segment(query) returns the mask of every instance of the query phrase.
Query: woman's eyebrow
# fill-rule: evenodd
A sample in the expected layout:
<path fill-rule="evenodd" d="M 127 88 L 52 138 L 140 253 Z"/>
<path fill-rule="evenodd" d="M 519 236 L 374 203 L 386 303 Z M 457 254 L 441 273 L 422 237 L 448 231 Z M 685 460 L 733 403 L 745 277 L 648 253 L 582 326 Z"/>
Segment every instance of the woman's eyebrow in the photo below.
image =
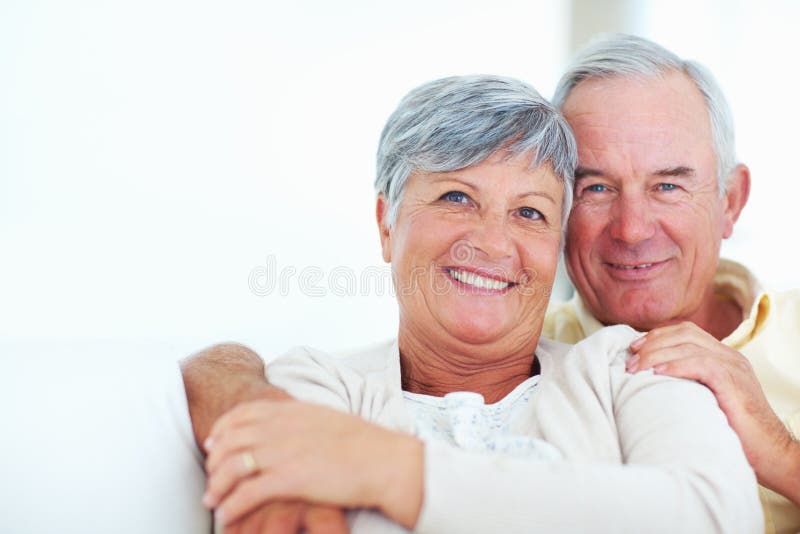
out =
<path fill-rule="evenodd" d="M 456 175 L 450 175 L 448 176 L 439 176 L 432 179 L 433 183 L 450 182 L 457 182 L 467 186 L 474 190 L 481 190 L 477 185 L 462 178 Z"/>
<path fill-rule="evenodd" d="M 521 194 L 516 198 L 521 199 L 528 196 L 535 196 L 543 198 L 549 200 L 551 203 L 556 204 L 556 200 L 549 193 L 542 191 L 530 191 Z"/>

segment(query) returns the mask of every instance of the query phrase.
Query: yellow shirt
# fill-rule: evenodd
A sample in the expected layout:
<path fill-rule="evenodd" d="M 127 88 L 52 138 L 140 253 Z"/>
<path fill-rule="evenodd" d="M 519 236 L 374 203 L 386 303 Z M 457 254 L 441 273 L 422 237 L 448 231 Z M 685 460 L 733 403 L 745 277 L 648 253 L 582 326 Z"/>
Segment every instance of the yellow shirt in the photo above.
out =
<path fill-rule="evenodd" d="M 800 290 L 778 293 L 764 291 L 753 275 L 743 265 L 727 260 L 721 260 L 714 279 L 714 292 L 732 299 L 744 310 L 742 323 L 723 342 L 744 354 L 750 361 L 772 408 L 796 438 L 800 438 Z M 604 326 L 592 316 L 577 294 L 570 301 L 550 303 L 541 336 L 567 343 L 576 343 Z M 787 499 L 761 486 L 760 494 L 765 516 L 765 532 L 769 534 L 800 533 L 800 510 Z"/>

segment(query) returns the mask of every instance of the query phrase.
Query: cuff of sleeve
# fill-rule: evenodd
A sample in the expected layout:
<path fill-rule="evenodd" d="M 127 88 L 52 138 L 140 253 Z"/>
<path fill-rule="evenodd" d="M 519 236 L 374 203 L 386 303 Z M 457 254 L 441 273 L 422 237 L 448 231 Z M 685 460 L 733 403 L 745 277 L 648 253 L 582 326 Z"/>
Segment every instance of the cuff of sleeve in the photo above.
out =
<path fill-rule="evenodd" d="M 491 506 L 498 498 L 495 480 L 511 475 L 515 471 L 512 460 L 501 456 L 476 454 L 461 450 L 445 443 L 435 442 L 425 442 L 424 463 L 424 494 L 422 507 L 414 532 L 421 534 L 435 533 L 439 534 L 499 531 L 505 531 L 503 527 L 514 523 L 513 513 L 506 517 L 492 517 Z"/>

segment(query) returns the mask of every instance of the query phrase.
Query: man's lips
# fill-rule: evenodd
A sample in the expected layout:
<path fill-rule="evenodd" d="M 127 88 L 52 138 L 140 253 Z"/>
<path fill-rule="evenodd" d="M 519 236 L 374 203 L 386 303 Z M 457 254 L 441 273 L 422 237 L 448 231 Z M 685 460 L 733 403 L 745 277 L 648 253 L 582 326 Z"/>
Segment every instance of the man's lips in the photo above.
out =
<path fill-rule="evenodd" d="M 604 264 L 613 277 L 626 280 L 638 280 L 648 278 L 657 273 L 666 265 L 669 260 L 661 260 L 659 261 L 650 261 L 615 263 L 617 262 L 604 262 Z"/>

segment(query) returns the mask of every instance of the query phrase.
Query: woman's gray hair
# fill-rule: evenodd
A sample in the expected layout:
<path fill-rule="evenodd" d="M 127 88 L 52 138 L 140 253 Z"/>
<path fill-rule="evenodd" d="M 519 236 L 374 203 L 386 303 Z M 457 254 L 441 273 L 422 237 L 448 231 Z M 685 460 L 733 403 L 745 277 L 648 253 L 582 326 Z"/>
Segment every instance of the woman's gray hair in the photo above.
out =
<path fill-rule="evenodd" d="M 571 90 L 583 80 L 591 78 L 608 78 L 613 77 L 638 78 L 659 76 L 670 71 L 681 71 L 692 80 L 704 97 L 711 122 L 712 137 L 717 158 L 717 177 L 720 194 L 725 191 L 729 174 L 736 165 L 734 128 L 731 110 L 720 87 L 709 70 L 694 61 L 684 60 L 654 42 L 636 36 L 621 34 L 603 35 L 580 51 L 558 83 L 552 102 L 561 110 Z"/>
<path fill-rule="evenodd" d="M 413 172 L 445 172 L 459 170 L 479 163 L 500 149 L 508 150 L 510 156 L 530 152 L 532 156 L 531 168 L 548 163 L 564 185 L 564 197 L 561 227 L 565 227 L 571 205 L 574 170 L 577 164 L 577 151 L 573 134 L 560 112 L 529 85 L 513 78 L 485 75 L 447 77 L 429 82 L 418 87 L 405 96 L 388 120 L 382 132 L 377 153 L 376 193 L 384 196 L 389 207 L 386 217 L 389 226 L 394 225 L 407 180 Z"/>

